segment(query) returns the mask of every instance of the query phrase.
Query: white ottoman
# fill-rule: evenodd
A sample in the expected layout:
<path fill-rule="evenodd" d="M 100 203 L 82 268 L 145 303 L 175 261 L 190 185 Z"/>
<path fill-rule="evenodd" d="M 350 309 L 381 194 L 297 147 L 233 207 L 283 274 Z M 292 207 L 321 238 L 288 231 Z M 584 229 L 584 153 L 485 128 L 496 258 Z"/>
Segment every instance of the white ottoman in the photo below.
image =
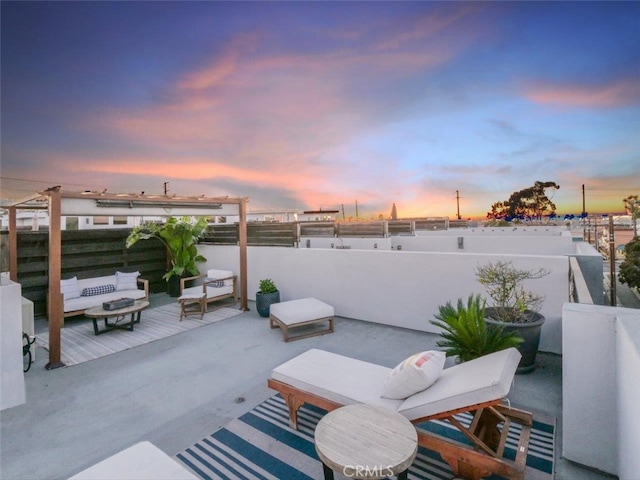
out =
<path fill-rule="evenodd" d="M 285 342 L 330 333 L 334 331 L 334 307 L 314 298 L 305 298 L 302 299 L 278 303 L 270 305 L 270 328 L 280 327 L 282 331 Z M 310 331 L 293 336 L 290 334 L 290 330 L 324 322 L 328 322 L 327 328 L 323 329 L 314 329 Z"/>

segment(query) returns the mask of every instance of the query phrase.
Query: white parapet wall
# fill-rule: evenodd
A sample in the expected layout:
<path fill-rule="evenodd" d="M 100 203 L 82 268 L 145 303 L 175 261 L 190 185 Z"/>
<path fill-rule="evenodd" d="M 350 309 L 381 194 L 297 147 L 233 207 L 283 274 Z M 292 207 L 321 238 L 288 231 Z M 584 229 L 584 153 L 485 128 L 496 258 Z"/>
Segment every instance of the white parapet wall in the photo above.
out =
<path fill-rule="evenodd" d="M 12 281 L 3 273 L 0 279 L 0 410 L 2 410 L 25 403 L 25 386 L 23 368 L 22 343 L 22 306 L 21 285 Z"/>
<path fill-rule="evenodd" d="M 617 318 L 616 354 L 617 374 L 617 396 L 618 419 L 617 423 L 618 453 L 618 475 L 621 480 L 628 480 L 637 479 L 640 472 L 640 412 L 638 408 L 640 400 L 640 312 L 636 310 L 631 313 L 621 313 Z"/>
<path fill-rule="evenodd" d="M 552 272 L 543 279 L 530 281 L 526 286 L 546 297 L 541 313 L 547 318 L 542 330 L 540 350 L 561 353 L 561 312 L 563 303 L 568 300 L 568 257 L 561 255 L 516 255 L 384 250 L 376 249 L 370 250 L 318 248 L 283 248 L 248 247 L 248 296 L 254 300 L 260 278 L 270 278 L 276 282 L 283 301 L 307 297 L 315 297 L 334 306 L 336 314 L 340 316 L 423 331 L 438 333 L 438 329 L 429 323 L 438 311 L 438 307 L 449 301 L 456 302 L 458 298 L 466 299 L 472 293 L 484 294 L 484 288 L 476 281 L 475 270 L 478 265 L 497 260 L 510 260 L 517 268 L 536 269 L 543 267 Z M 205 268 L 220 268 L 238 272 L 238 248 L 234 246 L 211 246 L 201 245 L 202 254 L 208 259 Z"/>
<path fill-rule="evenodd" d="M 637 454 L 640 450 L 640 412 L 637 407 L 640 397 L 640 311 L 632 309 L 568 303 L 563 306 L 563 458 L 616 475 L 622 480 L 636 479 L 640 468 L 640 459 Z"/>

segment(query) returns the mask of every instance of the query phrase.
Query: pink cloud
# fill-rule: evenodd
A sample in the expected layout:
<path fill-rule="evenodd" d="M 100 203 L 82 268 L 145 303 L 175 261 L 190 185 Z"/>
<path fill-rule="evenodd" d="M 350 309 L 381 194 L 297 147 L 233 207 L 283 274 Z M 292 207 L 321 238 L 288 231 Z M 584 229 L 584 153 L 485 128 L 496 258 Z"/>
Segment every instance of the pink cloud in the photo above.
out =
<path fill-rule="evenodd" d="M 566 85 L 538 84 L 527 87 L 524 93 L 527 98 L 537 103 L 560 106 L 579 107 L 615 107 L 630 104 L 637 104 L 640 100 L 640 83 L 636 80 L 628 80 L 624 79 L 607 85 L 592 86 L 586 85 Z"/>
<path fill-rule="evenodd" d="M 460 4 L 459 7 L 454 9 L 448 8 L 440 10 L 437 9 L 424 16 L 410 19 L 404 19 L 398 25 L 398 31 L 395 33 L 390 33 L 385 39 L 377 43 L 376 50 L 391 50 L 405 47 L 428 38 L 433 38 L 443 34 L 451 27 L 456 26 L 459 22 L 485 8 L 481 3 L 468 3 L 466 4 Z"/>

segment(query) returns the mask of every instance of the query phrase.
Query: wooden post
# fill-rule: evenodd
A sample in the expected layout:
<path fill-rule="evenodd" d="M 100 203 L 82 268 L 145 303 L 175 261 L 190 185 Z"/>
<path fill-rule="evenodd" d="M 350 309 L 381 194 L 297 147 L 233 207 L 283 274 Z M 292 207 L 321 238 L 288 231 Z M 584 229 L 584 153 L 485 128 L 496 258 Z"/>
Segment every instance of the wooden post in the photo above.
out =
<path fill-rule="evenodd" d="M 248 306 L 247 299 L 248 295 L 247 270 L 247 233 L 246 210 L 246 199 L 241 199 L 239 205 L 239 246 L 240 250 L 239 254 L 240 260 L 240 282 L 241 310 L 248 311 Z"/>
<path fill-rule="evenodd" d="M 16 206 L 9 207 L 9 274 L 11 281 L 18 282 L 18 271 L 17 258 L 18 254 L 17 235 L 17 219 Z"/>
<path fill-rule="evenodd" d="M 63 308 L 60 284 L 61 280 L 61 200 L 60 187 L 54 187 L 46 191 L 49 197 L 49 260 L 48 311 L 49 335 L 49 362 L 45 368 L 49 370 L 65 366 L 61 359 L 61 331 L 63 316 Z"/>
<path fill-rule="evenodd" d="M 616 267 L 615 258 L 616 254 L 615 247 L 615 235 L 614 228 L 613 217 L 611 214 L 609 217 L 609 236 L 608 240 L 609 246 L 610 274 L 610 305 L 615 307 L 617 303 L 616 292 Z"/>

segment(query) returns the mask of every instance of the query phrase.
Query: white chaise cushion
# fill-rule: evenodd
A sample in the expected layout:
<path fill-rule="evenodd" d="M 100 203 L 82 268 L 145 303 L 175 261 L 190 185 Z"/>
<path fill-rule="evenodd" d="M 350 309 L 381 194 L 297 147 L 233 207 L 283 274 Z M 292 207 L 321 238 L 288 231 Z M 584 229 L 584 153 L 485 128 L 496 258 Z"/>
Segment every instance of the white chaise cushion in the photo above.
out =
<path fill-rule="evenodd" d="M 438 381 L 429 388 L 407 398 L 397 410 L 411 421 L 443 412 L 504 398 L 509 392 L 521 355 L 516 348 L 511 348 L 491 354 L 445 369 Z"/>
<path fill-rule="evenodd" d="M 396 411 L 402 401 L 382 397 L 382 384 L 392 369 L 386 367 L 317 349 L 311 349 L 276 367 L 272 372 L 271 378 L 294 387 L 332 401 L 342 405 L 365 403 L 383 407 Z"/>
<path fill-rule="evenodd" d="M 404 399 L 433 385 L 438 379 L 443 371 L 446 355 L 444 352 L 431 350 L 418 353 L 411 356 L 396 366 L 390 373 L 383 383 L 382 394 L 383 397 L 394 399 Z"/>

